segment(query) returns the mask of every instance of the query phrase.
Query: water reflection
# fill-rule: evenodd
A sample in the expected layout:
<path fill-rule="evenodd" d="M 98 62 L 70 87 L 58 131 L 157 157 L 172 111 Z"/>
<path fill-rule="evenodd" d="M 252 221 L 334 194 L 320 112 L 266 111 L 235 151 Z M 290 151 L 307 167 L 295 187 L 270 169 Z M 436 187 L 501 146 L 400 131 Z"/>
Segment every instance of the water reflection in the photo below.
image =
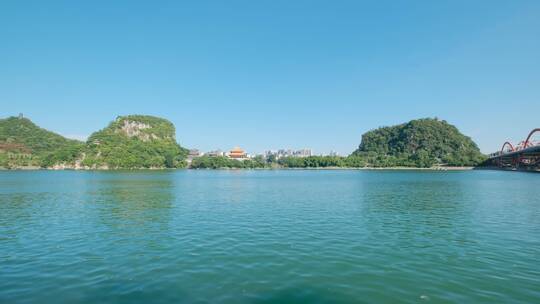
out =
<path fill-rule="evenodd" d="M 150 227 L 166 229 L 171 218 L 171 210 L 175 201 L 174 182 L 174 172 L 161 172 L 157 173 L 139 172 L 133 173 L 103 173 L 90 181 L 91 185 L 88 189 L 87 195 L 89 201 L 99 212 L 99 217 L 102 222 L 113 229 L 133 229 L 143 231 Z"/>

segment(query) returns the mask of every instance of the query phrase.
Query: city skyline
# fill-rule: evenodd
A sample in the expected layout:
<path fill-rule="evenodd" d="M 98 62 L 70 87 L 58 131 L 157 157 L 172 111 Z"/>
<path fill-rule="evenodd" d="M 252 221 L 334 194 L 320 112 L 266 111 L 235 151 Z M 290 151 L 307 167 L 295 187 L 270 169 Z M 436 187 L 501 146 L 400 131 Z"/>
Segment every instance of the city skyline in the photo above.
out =
<path fill-rule="evenodd" d="M 73 3 L 61 2 L 0 3 L 0 61 L 3 71 L 0 75 L 1 117 L 22 113 L 40 126 L 71 138 L 81 139 L 104 127 L 118 115 L 145 114 L 166 118 L 176 125 L 176 138 L 182 146 L 204 150 L 241 146 L 251 151 L 263 151 L 272 147 L 309 147 L 318 152 L 334 150 L 345 156 L 358 148 L 363 133 L 381 126 L 395 125 L 419 118 L 436 117 L 446 120 L 475 141 L 484 153 L 495 152 L 505 141 L 518 142 L 537 124 L 540 108 L 540 38 L 539 1 L 450 1 L 418 5 L 397 1 L 370 3 L 343 1 L 339 5 L 320 1 L 277 1 L 270 3 L 237 2 L 227 3 L 129 3 Z"/>

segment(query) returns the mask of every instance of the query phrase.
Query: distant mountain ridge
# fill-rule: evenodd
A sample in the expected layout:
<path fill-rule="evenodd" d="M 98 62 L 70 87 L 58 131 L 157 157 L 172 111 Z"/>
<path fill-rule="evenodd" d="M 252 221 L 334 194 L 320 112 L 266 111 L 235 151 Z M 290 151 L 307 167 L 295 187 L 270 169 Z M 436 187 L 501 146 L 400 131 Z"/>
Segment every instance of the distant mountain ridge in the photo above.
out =
<path fill-rule="evenodd" d="M 359 147 L 352 155 L 363 158 L 369 166 L 383 167 L 394 166 L 419 167 L 430 167 L 436 165 L 459 166 L 473 166 L 479 164 L 485 158 L 475 143 L 468 137 L 464 135 L 454 126 L 445 121 L 434 118 L 425 118 L 411 121 L 403 124 L 387 127 L 383 127 L 364 133 Z"/>

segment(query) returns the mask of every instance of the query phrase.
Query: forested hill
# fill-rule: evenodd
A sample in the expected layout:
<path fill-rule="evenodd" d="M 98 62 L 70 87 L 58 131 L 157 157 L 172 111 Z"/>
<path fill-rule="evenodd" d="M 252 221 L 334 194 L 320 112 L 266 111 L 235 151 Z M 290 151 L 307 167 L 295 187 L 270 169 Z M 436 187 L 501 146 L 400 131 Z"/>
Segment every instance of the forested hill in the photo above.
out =
<path fill-rule="evenodd" d="M 167 120 L 156 117 L 140 115 L 131 115 L 117 118 L 105 128 L 92 134 L 86 143 L 69 139 L 41 128 L 28 119 L 20 117 L 12 117 L 0 120 L 0 168 L 15 168 L 32 167 L 55 168 L 91 169 L 121 169 L 144 168 L 169 168 L 186 167 L 187 150 L 178 145 L 175 138 L 175 129 L 173 124 Z"/>
<path fill-rule="evenodd" d="M 46 166 L 54 163 L 58 158 L 67 161 L 72 161 L 84 143 L 74 140 L 68 139 L 60 135 L 41 128 L 34 124 L 31 120 L 21 117 L 11 117 L 4 119 L 0 119 L 0 166 L 5 168 L 16 167 Z"/>
<path fill-rule="evenodd" d="M 476 145 L 470 138 L 464 135 L 454 126 L 443 120 L 425 118 L 394 126 L 375 129 L 362 135 L 361 145 L 352 155 L 364 159 L 367 165 L 377 167 L 397 166 L 420 167 L 430 167 L 436 165 L 461 166 L 473 166 L 479 164 L 485 158 Z"/>
<path fill-rule="evenodd" d="M 83 167 L 100 168 L 174 168 L 186 166 L 185 159 L 188 152 L 177 143 L 175 137 L 175 127 L 170 121 L 157 117 L 142 115 L 130 115 L 128 116 L 120 116 L 105 128 L 92 134 L 89 138 L 86 145 L 81 163 Z"/>

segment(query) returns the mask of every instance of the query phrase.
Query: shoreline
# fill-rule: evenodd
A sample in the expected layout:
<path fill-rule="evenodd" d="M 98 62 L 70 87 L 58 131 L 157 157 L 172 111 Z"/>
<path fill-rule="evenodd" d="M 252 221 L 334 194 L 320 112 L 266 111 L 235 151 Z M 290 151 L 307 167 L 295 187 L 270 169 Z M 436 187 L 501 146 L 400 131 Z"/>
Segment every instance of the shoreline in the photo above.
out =
<path fill-rule="evenodd" d="M 340 170 L 355 171 L 359 170 L 372 171 L 390 170 L 395 171 L 466 171 L 480 169 L 477 167 L 432 167 L 428 168 L 416 167 L 360 167 L 362 168 L 354 167 L 306 167 L 304 168 L 300 167 L 288 168 L 284 167 L 274 168 L 200 168 L 129 168 L 107 169 L 86 169 L 64 168 L 60 169 L 50 168 L 29 167 L 7 168 L 0 168 L 0 171 L 82 171 L 159 171 L 187 170 L 202 171 L 247 171 L 266 170 L 270 171 L 287 170 L 305 170 L 336 171 Z"/>

